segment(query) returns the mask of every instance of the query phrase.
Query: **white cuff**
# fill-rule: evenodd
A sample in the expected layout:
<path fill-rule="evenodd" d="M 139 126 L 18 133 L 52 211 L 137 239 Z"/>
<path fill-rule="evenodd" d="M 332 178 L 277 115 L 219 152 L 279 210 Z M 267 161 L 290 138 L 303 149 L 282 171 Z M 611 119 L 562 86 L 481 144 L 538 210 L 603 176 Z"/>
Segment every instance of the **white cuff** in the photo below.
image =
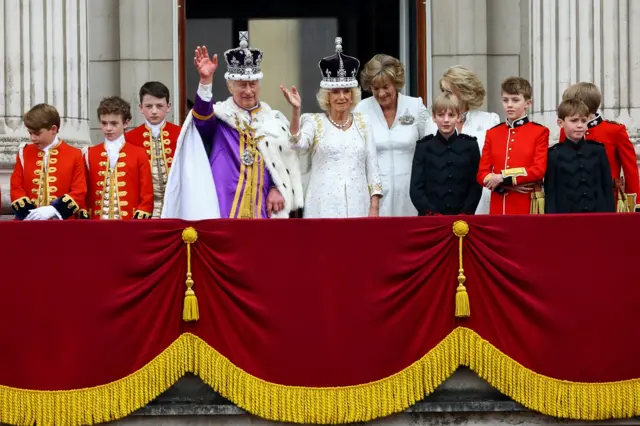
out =
<path fill-rule="evenodd" d="M 206 102 L 210 102 L 211 101 L 213 97 L 212 90 L 212 84 L 207 85 L 199 84 L 198 91 L 197 89 L 197 94 L 202 100 Z"/>

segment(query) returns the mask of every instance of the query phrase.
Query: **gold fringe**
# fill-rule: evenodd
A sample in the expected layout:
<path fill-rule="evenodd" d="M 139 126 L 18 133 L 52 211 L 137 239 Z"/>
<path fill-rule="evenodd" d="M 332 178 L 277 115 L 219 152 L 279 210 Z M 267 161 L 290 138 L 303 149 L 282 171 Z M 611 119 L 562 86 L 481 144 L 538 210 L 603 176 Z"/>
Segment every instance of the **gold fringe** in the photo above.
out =
<path fill-rule="evenodd" d="M 141 369 L 119 380 L 96 387 L 65 391 L 48 391 L 26 390 L 0 386 L 0 423 L 14 425 L 36 425 L 40 426 L 59 425 L 90 425 L 109 422 L 121 419 L 143 407 L 167 390 L 191 369 L 186 360 L 191 359 L 192 347 L 190 337 L 183 335 L 174 342 L 164 351 Z"/>
<path fill-rule="evenodd" d="M 453 232 L 455 236 L 459 238 L 459 268 L 457 282 L 458 280 L 458 286 L 456 292 L 455 316 L 459 318 L 465 318 L 470 317 L 470 304 L 469 297 L 464 284 L 466 280 L 463 267 L 463 238 L 469 233 L 469 225 L 464 221 L 460 220 L 455 222 L 453 226 Z"/>
<path fill-rule="evenodd" d="M 629 418 L 640 415 L 640 379 L 603 383 L 572 382 L 555 379 L 536 373 L 510 358 L 472 330 L 460 327 L 453 331 L 459 344 L 460 365 L 468 366 L 482 378 L 498 390 L 529 409 L 552 417 L 589 421 Z"/>
<path fill-rule="evenodd" d="M 459 357 L 457 339 L 457 335 L 454 331 L 422 358 L 402 371 L 378 381 L 360 385 L 330 388 L 316 388 L 281 385 L 264 381 L 251 375 L 235 366 L 226 358 L 196 336 L 193 336 L 194 343 L 196 374 L 215 391 L 250 413 L 268 420 L 293 423 L 338 424 L 368 421 L 401 412 L 423 399 L 430 394 L 456 370 Z"/>
<path fill-rule="evenodd" d="M 185 293 L 183 308 L 183 320 L 186 322 L 193 322 L 199 320 L 199 311 L 197 298 L 193 289 L 194 282 L 192 278 L 191 267 L 191 245 L 197 241 L 198 235 L 196 230 L 192 227 L 188 227 L 183 231 L 182 236 L 183 241 L 187 246 L 187 276 L 186 283 L 187 289 Z"/>
<path fill-rule="evenodd" d="M 143 407 L 170 387 L 189 371 L 196 374 L 216 391 L 250 413 L 268 420 L 296 423 L 337 424 L 369 421 L 403 411 L 429 395 L 461 365 L 467 366 L 498 390 L 528 408 L 549 416 L 588 421 L 629 418 L 640 415 L 640 379 L 607 383 L 586 383 L 562 381 L 535 373 L 507 356 L 471 329 L 458 327 L 422 358 L 400 372 L 381 380 L 355 386 L 318 388 L 279 385 L 259 379 L 239 368 L 197 336 L 186 333 L 142 369 L 120 380 L 98 387 L 67 391 L 31 391 L 0 386 L 0 422 L 15 425 L 91 425 L 121 419 Z"/>

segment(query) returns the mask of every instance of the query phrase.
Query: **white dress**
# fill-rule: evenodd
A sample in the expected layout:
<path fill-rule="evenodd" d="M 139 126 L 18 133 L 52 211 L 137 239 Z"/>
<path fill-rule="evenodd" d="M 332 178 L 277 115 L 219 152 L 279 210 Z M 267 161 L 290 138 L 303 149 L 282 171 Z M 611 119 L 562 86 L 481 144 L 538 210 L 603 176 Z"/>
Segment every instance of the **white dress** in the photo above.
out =
<path fill-rule="evenodd" d="M 305 197 L 303 218 L 337 218 L 368 217 L 371 195 L 382 195 L 375 146 L 370 128 L 363 115 L 359 113 L 354 113 L 354 122 L 345 132 L 332 125 L 324 114 L 303 114 L 301 118 L 301 129 L 298 135 L 291 138 L 292 148 L 308 152 L 311 159 L 309 179 Z"/>
<path fill-rule="evenodd" d="M 380 173 L 383 190 L 383 196 L 380 202 L 380 216 L 417 216 L 417 211 L 410 199 L 409 194 L 412 163 L 416 142 L 424 136 L 424 132 L 429 113 L 423 103 L 422 99 L 398 94 L 397 109 L 396 116 L 390 129 L 380 106 L 373 96 L 360 102 L 355 109 L 369 117 L 375 138 Z"/>
<path fill-rule="evenodd" d="M 500 123 L 500 117 L 495 113 L 473 110 L 468 112 L 466 120 L 462 128 L 461 133 L 476 137 L 478 142 L 479 147 L 481 154 L 483 149 L 486 133 L 490 129 Z M 476 210 L 475 214 L 489 214 L 489 210 L 491 193 L 487 188 L 483 188 L 481 199 Z M 426 135 L 437 133 L 437 127 L 435 123 L 432 119 L 431 113 L 429 113 L 429 119 L 427 120 L 425 132 Z"/>

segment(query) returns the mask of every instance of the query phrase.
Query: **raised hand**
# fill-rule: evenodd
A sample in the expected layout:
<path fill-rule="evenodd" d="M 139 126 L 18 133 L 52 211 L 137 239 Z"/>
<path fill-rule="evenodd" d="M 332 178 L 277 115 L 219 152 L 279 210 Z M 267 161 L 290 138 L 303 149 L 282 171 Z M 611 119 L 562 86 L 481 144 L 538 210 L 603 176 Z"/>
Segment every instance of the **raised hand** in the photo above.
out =
<path fill-rule="evenodd" d="M 295 109 L 299 109 L 301 106 L 301 98 L 299 93 L 296 87 L 294 86 L 289 90 L 282 84 L 280 87 L 287 102 Z"/>
<path fill-rule="evenodd" d="M 200 83 L 206 85 L 212 83 L 214 75 L 217 69 L 218 65 L 218 59 L 216 54 L 211 59 L 206 46 L 199 46 L 195 49 L 194 64 L 200 76 Z"/>

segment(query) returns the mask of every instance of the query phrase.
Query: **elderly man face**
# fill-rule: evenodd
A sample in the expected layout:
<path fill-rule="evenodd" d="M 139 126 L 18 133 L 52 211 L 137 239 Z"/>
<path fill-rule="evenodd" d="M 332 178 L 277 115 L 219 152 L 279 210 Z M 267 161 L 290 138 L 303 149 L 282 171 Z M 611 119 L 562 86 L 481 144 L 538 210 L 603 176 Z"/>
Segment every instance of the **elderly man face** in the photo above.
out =
<path fill-rule="evenodd" d="M 227 84 L 229 90 L 236 104 L 246 109 L 250 109 L 256 107 L 259 101 L 260 89 L 260 80 L 255 80 L 253 81 L 229 81 Z"/>

